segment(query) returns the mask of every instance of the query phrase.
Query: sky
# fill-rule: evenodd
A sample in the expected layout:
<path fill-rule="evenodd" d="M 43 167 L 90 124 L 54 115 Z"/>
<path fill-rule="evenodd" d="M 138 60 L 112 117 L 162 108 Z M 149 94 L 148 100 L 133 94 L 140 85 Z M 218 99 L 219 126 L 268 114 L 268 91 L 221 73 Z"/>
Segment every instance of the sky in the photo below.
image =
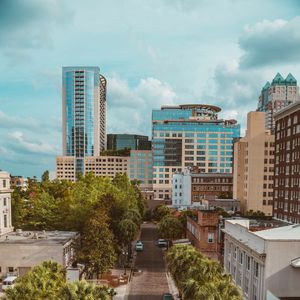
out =
<path fill-rule="evenodd" d="M 107 133 L 134 133 L 151 135 L 151 110 L 167 104 L 200 103 L 217 105 L 223 108 L 220 117 L 237 119 L 243 129 L 246 125 L 247 112 L 256 109 L 259 94 L 266 81 L 271 81 L 278 71 L 285 77 L 290 72 L 300 81 L 300 1 L 293 0 L 126 0 L 0 0 L 0 168 L 14 175 L 39 176 L 46 170 L 55 171 L 55 155 L 62 155 L 61 142 L 62 138 L 61 67 L 74 65 L 99 66 L 102 74 L 107 78 Z"/>

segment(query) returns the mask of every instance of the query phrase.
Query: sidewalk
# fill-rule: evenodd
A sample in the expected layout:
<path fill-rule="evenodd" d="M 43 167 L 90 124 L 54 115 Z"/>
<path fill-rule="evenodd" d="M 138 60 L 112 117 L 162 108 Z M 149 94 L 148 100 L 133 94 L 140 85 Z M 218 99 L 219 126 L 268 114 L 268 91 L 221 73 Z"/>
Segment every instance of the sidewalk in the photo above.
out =
<path fill-rule="evenodd" d="M 115 300 L 127 300 L 128 296 L 128 290 L 130 285 L 130 281 L 128 284 L 122 285 L 116 288 L 115 289 L 115 290 L 117 294 L 112 298 Z"/>
<path fill-rule="evenodd" d="M 170 293 L 173 295 L 174 299 L 180 299 L 179 296 L 179 292 L 177 288 L 173 279 L 169 273 L 169 272 L 166 271 L 166 275 L 169 288 Z"/>

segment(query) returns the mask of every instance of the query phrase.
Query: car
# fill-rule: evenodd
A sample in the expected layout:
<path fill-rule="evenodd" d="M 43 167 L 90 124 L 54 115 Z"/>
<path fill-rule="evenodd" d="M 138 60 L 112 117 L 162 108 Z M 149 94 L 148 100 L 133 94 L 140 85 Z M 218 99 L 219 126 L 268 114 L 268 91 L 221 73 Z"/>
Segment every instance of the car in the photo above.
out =
<path fill-rule="evenodd" d="M 169 293 L 165 293 L 163 296 L 162 300 L 174 300 L 173 296 L 171 296 L 173 295 Z"/>
<path fill-rule="evenodd" d="M 3 280 L 2 289 L 3 290 L 9 289 L 14 287 L 15 282 L 17 279 L 17 277 L 15 276 L 9 276 L 7 277 Z"/>
<path fill-rule="evenodd" d="M 143 251 L 144 246 L 142 242 L 143 241 L 138 240 L 136 243 L 135 248 L 136 251 Z"/>
<path fill-rule="evenodd" d="M 168 244 L 166 240 L 164 239 L 158 239 L 157 243 L 158 247 L 160 247 L 164 248 L 168 246 Z"/>

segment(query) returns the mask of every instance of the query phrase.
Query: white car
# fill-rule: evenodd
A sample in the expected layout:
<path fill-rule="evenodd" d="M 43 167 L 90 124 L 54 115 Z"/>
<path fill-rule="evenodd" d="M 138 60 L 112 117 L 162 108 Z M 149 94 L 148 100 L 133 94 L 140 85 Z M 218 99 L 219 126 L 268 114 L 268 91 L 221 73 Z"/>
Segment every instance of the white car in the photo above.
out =
<path fill-rule="evenodd" d="M 2 290 L 4 290 L 9 289 L 14 287 L 15 282 L 17 278 L 16 276 L 7 276 L 9 277 L 5 278 L 2 284 Z"/>
<path fill-rule="evenodd" d="M 143 246 L 144 248 L 142 241 L 137 241 L 135 246 L 135 250 L 138 251 L 143 251 Z"/>

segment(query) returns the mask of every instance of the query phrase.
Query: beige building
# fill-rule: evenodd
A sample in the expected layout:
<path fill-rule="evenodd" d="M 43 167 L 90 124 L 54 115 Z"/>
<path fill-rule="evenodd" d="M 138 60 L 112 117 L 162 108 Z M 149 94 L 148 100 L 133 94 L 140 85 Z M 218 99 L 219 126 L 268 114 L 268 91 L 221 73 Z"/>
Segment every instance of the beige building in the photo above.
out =
<path fill-rule="evenodd" d="M 261 211 L 270 217 L 272 214 L 273 186 L 274 168 L 274 135 L 271 135 L 269 130 L 265 129 L 265 112 L 249 112 L 247 119 L 247 128 L 245 137 L 237 141 L 234 145 L 234 168 L 233 191 L 233 198 L 239 200 L 241 204 L 241 209 L 243 212 L 248 210 Z"/>
<path fill-rule="evenodd" d="M 74 240 L 79 235 L 75 232 L 57 231 L 38 232 L 36 231 L 32 232 L 28 231 L 24 232 L 18 228 L 15 232 L 11 232 L 4 235 L 0 236 L 0 277 L 2 278 L 8 275 L 22 276 L 33 267 L 40 264 L 44 261 L 51 260 L 55 261 L 65 267 L 72 265 L 74 251 L 72 244 Z"/>
<path fill-rule="evenodd" d="M 117 173 L 126 173 L 129 177 L 129 166 L 130 156 L 91 156 L 89 157 L 84 157 L 84 174 L 91 172 L 95 173 L 98 176 L 107 176 L 113 179 Z M 58 156 L 56 159 L 56 171 L 58 179 L 64 179 L 72 181 L 76 181 L 76 158 L 73 156 Z"/>
<path fill-rule="evenodd" d="M 10 181 L 10 177 L 9 173 L 0 170 L 0 235 L 6 234 L 7 233 L 13 230 L 11 216 L 11 196 Z"/>
<path fill-rule="evenodd" d="M 299 299 L 300 291 L 300 229 L 299 225 L 293 225 L 252 232 L 249 229 L 249 220 L 243 219 L 237 220 L 225 220 L 224 237 L 224 267 L 226 271 L 231 274 L 233 279 L 238 286 L 240 286 L 243 292 L 244 299 L 249 300 Z"/>

